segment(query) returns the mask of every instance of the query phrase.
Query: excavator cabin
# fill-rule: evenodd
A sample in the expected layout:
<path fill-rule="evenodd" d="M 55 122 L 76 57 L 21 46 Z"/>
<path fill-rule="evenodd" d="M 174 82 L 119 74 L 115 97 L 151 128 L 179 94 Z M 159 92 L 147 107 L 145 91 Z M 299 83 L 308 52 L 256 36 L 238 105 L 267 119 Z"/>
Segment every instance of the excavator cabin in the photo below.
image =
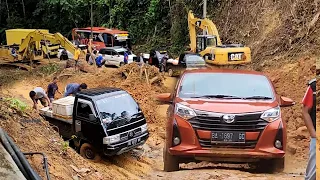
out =
<path fill-rule="evenodd" d="M 219 36 L 218 31 L 214 23 L 210 20 L 206 18 L 202 19 L 194 17 L 192 11 L 189 11 L 188 17 L 188 21 L 190 40 L 190 44 L 191 52 L 197 53 L 201 55 L 205 59 L 206 63 L 214 65 L 235 65 L 246 64 L 251 62 L 251 52 L 250 48 L 245 46 L 241 44 L 231 44 L 223 45 Z M 204 35 L 196 34 L 199 29 L 205 32 Z"/>

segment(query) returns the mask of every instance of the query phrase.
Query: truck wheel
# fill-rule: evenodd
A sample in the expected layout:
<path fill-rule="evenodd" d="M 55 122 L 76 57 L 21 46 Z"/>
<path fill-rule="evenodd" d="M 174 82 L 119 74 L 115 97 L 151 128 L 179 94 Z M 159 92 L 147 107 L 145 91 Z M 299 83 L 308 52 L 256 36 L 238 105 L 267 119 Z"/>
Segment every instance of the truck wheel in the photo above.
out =
<path fill-rule="evenodd" d="M 173 77 L 173 73 L 174 74 L 172 69 L 170 69 L 172 68 L 168 69 L 168 75 L 171 77 Z"/>
<path fill-rule="evenodd" d="M 179 169 L 179 162 L 177 157 L 173 156 L 170 154 L 169 153 L 166 147 L 166 144 L 165 147 L 163 149 L 163 155 L 164 167 L 164 171 L 167 172 L 178 171 Z"/>
<path fill-rule="evenodd" d="M 81 156 L 94 162 L 99 162 L 101 158 L 99 154 L 96 150 L 92 145 L 88 143 L 85 143 L 81 145 L 80 150 L 80 154 Z"/>
<path fill-rule="evenodd" d="M 256 170 L 259 172 L 267 173 L 282 172 L 284 170 L 285 164 L 285 159 L 284 157 L 282 158 L 276 159 L 264 160 L 260 161 L 254 165 L 256 165 Z"/>

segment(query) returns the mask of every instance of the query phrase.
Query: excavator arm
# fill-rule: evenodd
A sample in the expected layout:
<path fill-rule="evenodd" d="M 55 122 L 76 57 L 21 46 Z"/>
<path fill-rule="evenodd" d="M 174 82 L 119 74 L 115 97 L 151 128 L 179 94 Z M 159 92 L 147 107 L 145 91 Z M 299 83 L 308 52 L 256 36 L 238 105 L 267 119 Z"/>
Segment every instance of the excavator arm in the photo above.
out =
<path fill-rule="evenodd" d="M 75 53 L 75 48 L 73 44 L 66 38 L 61 34 L 59 33 L 52 34 L 50 33 L 44 33 L 40 31 L 36 30 L 36 31 L 29 33 L 22 43 L 19 47 L 19 52 L 22 53 L 23 53 L 23 57 L 27 57 L 27 54 L 30 47 L 33 42 L 38 42 L 42 40 L 49 41 L 53 44 L 59 44 L 65 48 L 68 51 L 73 54 Z"/>
<path fill-rule="evenodd" d="M 206 18 L 205 19 L 195 18 L 194 15 L 191 10 L 190 10 L 188 14 L 188 22 L 190 41 L 190 47 L 192 52 L 196 52 L 196 40 L 197 36 L 196 27 L 206 31 L 208 35 L 211 35 L 216 36 L 217 40 L 217 46 L 222 45 L 220 37 L 217 29 L 214 23 L 210 20 Z"/>

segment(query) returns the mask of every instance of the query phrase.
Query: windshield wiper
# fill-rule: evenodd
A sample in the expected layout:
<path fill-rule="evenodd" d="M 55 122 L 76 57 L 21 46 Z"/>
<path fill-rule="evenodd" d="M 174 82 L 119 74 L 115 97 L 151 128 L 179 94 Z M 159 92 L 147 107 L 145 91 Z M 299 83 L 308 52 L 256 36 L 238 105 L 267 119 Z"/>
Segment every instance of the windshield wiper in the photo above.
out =
<path fill-rule="evenodd" d="M 252 96 L 248 97 L 244 97 L 243 99 L 273 99 L 271 97 L 263 96 Z"/>
<path fill-rule="evenodd" d="M 229 95 L 204 95 L 200 96 L 193 96 L 190 98 L 216 98 L 231 99 L 243 99 L 241 97 Z"/>

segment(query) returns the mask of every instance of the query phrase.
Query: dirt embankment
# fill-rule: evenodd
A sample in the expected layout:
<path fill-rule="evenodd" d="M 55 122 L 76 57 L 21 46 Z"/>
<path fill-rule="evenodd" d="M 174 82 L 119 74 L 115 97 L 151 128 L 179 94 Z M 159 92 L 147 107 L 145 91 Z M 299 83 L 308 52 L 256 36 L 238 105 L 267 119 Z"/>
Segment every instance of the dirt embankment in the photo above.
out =
<path fill-rule="evenodd" d="M 6 94 L 11 93 L 15 96 L 29 103 L 28 92 L 36 86 L 46 87 L 51 80 L 53 76 L 60 76 L 59 89 L 64 89 L 65 85 L 72 82 L 87 83 L 89 88 L 110 86 L 115 87 L 120 87 L 128 91 L 139 103 L 147 118 L 151 134 L 146 146 L 144 146 L 143 151 L 134 151 L 125 155 L 120 157 L 108 158 L 104 162 L 96 164 L 88 161 L 79 156 L 76 152 L 69 148 L 65 154 L 62 140 L 54 130 L 44 120 L 36 121 L 29 121 L 40 117 L 32 113 L 26 116 L 22 116 L 14 110 L 0 111 L 4 114 L 1 117 L 1 127 L 5 128 L 18 145 L 24 151 L 38 151 L 45 152 L 49 158 L 49 168 L 52 179 L 70 179 L 77 174 L 84 179 L 129 179 L 151 178 L 156 179 L 180 178 L 185 179 L 191 175 L 194 179 L 199 174 L 207 179 L 215 177 L 218 179 L 229 178 L 259 178 L 266 177 L 266 175 L 252 174 L 240 167 L 233 168 L 233 166 L 208 163 L 192 164 L 182 165 L 183 168 L 191 169 L 195 168 L 190 174 L 185 171 L 181 171 L 173 173 L 164 173 L 162 170 L 163 166 L 162 161 L 162 149 L 165 136 L 165 116 L 166 106 L 159 106 L 153 97 L 158 93 L 167 91 L 171 91 L 175 84 L 175 80 L 171 78 L 166 78 L 165 83 L 163 81 L 157 82 L 153 85 L 148 85 L 145 76 L 140 76 L 140 72 L 135 70 L 130 73 L 132 67 L 128 66 L 120 69 L 106 68 L 101 69 L 95 73 L 74 73 L 73 69 L 61 71 L 61 73 L 41 78 L 36 78 L 32 76 L 7 86 L 3 87 L 2 91 Z M 283 108 L 283 115 L 286 120 L 288 135 L 288 151 L 286 163 L 287 165 L 284 174 L 267 175 L 268 179 L 278 177 L 285 179 L 292 179 L 293 177 L 304 173 L 308 153 L 309 143 L 309 136 L 304 127 L 303 121 L 301 117 L 300 102 L 303 97 L 306 87 L 306 83 L 314 76 L 309 70 L 315 60 L 312 58 L 305 58 L 293 63 L 281 66 L 275 64 L 271 67 L 264 70 L 274 83 L 279 94 L 291 98 L 297 102 L 296 106 L 289 108 Z M 35 157 L 31 159 L 32 163 L 42 175 L 44 175 L 41 165 L 41 160 Z M 87 173 L 78 173 L 69 165 L 73 165 L 79 168 L 87 168 L 91 171 Z M 207 171 L 202 168 L 219 168 L 219 171 Z M 127 78 L 122 75 L 123 70 L 131 75 Z M 3 109 L 8 109 L 7 105 L 2 103 Z M 157 73 L 150 73 L 151 78 Z"/>
<path fill-rule="evenodd" d="M 319 18 L 320 10 L 319 1 L 309 0 L 285 0 L 281 1 L 267 0 L 232 0 L 228 1 L 224 1 L 220 3 L 212 19 L 217 25 L 224 42 L 229 43 L 236 43 L 240 42 L 250 47 L 252 51 L 253 62 L 257 64 L 269 63 L 273 61 L 293 60 L 297 57 L 303 57 L 307 55 L 320 53 L 319 46 L 320 48 L 320 27 Z"/>
<path fill-rule="evenodd" d="M 0 101 L 0 126 L 6 130 L 23 152 L 37 151 L 46 153 L 48 157 L 50 174 L 52 179 L 71 179 L 76 176 L 85 179 L 139 179 L 147 174 L 152 170 L 151 161 L 143 155 L 145 149 L 134 151 L 118 157 L 107 158 L 100 163 L 92 163 L 78 155 L 73 149 L 67 147 L 63 141 L 50 125 L 35 113 L 29 110 L 21 111 L 12 107 L 12 102 Z M 63 71 L 58 84 L 61 91 L 67 83 L 76 82 L 83 83 L 87 83 L 89 88 L 100 87 L 119 87 L 126 90 L 137 100 L 146 116 L 151 134 L 148 149 L 159 145 L 162 140 L 157 135 L 160 122 L 155 113 L 157 105 L 153 98 L 156 93 L 163 91 L 160 80 L 152 85 L 147 84 L 145 78 L 140 76 L 136 71 L 131 73 L 129 78 L 122 77 L 122 72 L 133 68 L 129 66 L 119 69 L 114 69 L 102 70 L 94 74 L 90 74 L 82 73 L 78 74 L 70 70 Z M 5 97 L 10 96 L 16 97 L 30 103 L 28 96 L 29 91 L 38 86 L 45 88 L 55 75 L 59 76 L 61 74 L 57 74 L 36 80 L 36 76 L 31 76 L 18 82 L 2 87 L 2 91 Z M 32 164 L 40 174 L 44 177 L 44 172 L 41 165 L 41 159 L 37 157 L 30 158 Z M 72 166 L 79 168 L 77 169 L 86 168 L 91 171 L 85 172 L 77 172 Z M 154 77 L 157 73 L 153 67 L 149 71 L 150 77 Z"/>

